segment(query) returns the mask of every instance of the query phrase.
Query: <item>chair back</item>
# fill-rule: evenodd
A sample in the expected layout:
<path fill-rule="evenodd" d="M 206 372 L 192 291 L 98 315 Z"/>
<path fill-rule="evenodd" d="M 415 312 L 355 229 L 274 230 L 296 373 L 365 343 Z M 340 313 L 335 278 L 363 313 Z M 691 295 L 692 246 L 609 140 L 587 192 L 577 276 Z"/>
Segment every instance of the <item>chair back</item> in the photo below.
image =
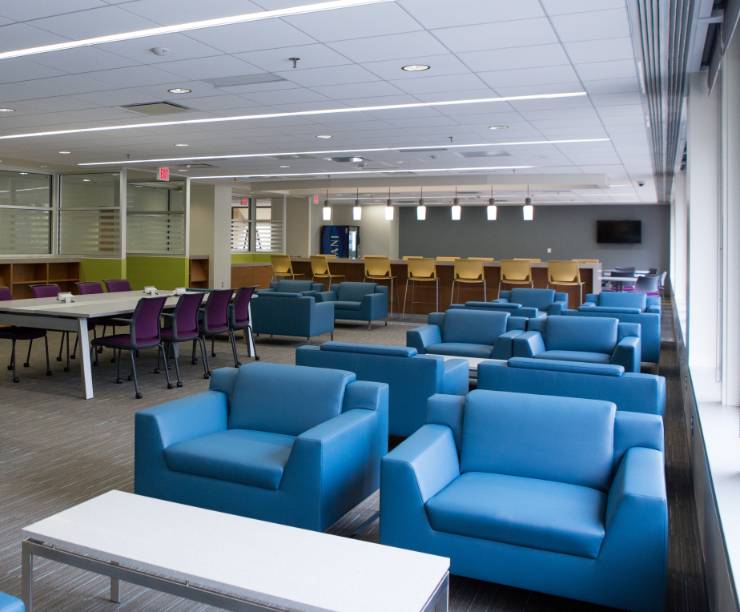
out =
<path fill-rule="evenodd" d="M 160 340 L 160 317 L 167 298 L 166 296 L 158 296 L 154 297 L 144 297 L 139 300 L 132 316 L 130 327 L 130 338 L 132 349 L 141 346 L 151 346 L 159 344 Z"/>
<path fill-rule="evenodd" d="M 644 293 L 603 291 L 597 296 L 597 305 L 604 307 L 629 308 L 635 308 L 644 311 L 647 305 L 647 299 Z"/>
<path fill-rule="evenodd" d="M 454 256 L 439 256 L 435 257 L 436 262 L 448 263 L 457 261 L 457 260 L 461 258 Z"/>
<path fill-rule="evenodd" d="M 207 332 L 216 332 L 228 329 L 229 321 L 229 307 L 233 293 L 232 289 L 218 289 L 210 292 L 206 301 L 203 320 L 204 330 Z"/>
<path fill-rule="evenodd" d="M 467 259 L 471 261 L 481 261 L 485 263 L 490 263 L 495 261 L 495 258 L 491 257 L 468 257 Z"/>
<path fill-rule="evenodd" d="M 648 293 L 657 293 L 659 289 L 659 280 L 660 280 L 658 275 L 649 275 L 645 276 L 639 276 L 636 281 L 635 286 L 635 291 L 639 292 Z"/>
<path fill-rule="evenodd" d="M 12 300 L 12 293 L 10 288 L 6 287 L 0 287 L 0 301 L 7 301 Z"/>
<path fill-rule="evenodd" d="M 547 310 L 555 301 L 556 293 L 553 289 L 537 288 L 513 288 L 509 293 L 510 302 L 520 304 L 525 307 L 537 308 L 539 310 Z"/>
<path fill-rule="evenodd" d="M 103 281 L 105 285 L 108 292 L 123 292 L 132 290 L 130 283 L 127 279 L 109 279 Z"/>
<path fill-rule="evenodd" d="M 198 332 L 199 318 L 199 310 L 205 295 L 203 292 L 189 292 L 180 296 L 174 310 L 173 329 L 173 333 L 174 339 L 185 338 L 189 339 L 197 336 Z"/>
<path fill-rule="evenodd" d="M 555 284 L 562 282 L 573 283 L 581 283 L 580 270 L 578 262 L 566 260 L 552 260 L 548 262 L 548 283 Z"/>
<path fill-rule="evenodd" d="M 510 316 L 509 312 L 468 309 L 449 309 L 444 315 L 442 326 L 442 340 L 447 343 L 465 343 L 494 345 L 498 337 L 507 331 L 507 325 Z"/>
<path fill-rule="evenodd" d="M 407 255 L 402 257 L 403 261 L 416 260 L 425 258 L 422 256 L 409 256 Z"/>
<path fill-rule="evenodd" d="M 326 255 L 311 255 L 311 268 L 313 276 L 327 276 L 330 272 L 329 270 L 328 259 Z"/>
<path fill-rule="evenodd" d="M 75 282 L 76 291 L 78 295 L 85 295 L 98 294 L 103 293 L 102 285 L 98 282 L 94 281 L 89 281 L 85 282 Z"/>
<path fill-rule="evenodd" d="M 521 260 L 514 259 L 510 260 L 501 260 L 501 277 L 502 281 L 512 280 L 515 281 L 532 281 L 532 268 L 530 260 Z"/>
<path fill-rule="evenodd" d="M 667 271 L 664 271 L 660 273 L 659 278 L 659 286 L 662 290 L 665 286 L 665 282 L 667 274 Z"/>
<path fill-rule="evenodd" d="M 390 258 L 383 256 L 365 256 L 364 259 L 365 277 L 382 277 L 389 278 L 391 275 L 391 269 Z"/>
<path fill-rule="evenodd" d="M 634 267 L 615 267 L 613 271 L 613 276 L 635 276 L 636 268 Z"/>
<path fill-rule="evenodd" d="M 60 287 L 56 284 L 40 284 L 36 285 L 32 285 L 31 288 L 32 296 L 35 298 L 39 298 L 56 297 L 60 292 Z"/>
<path fill-rule="evenodd" d="M 272 254 L 271 257 L 271 262 L 273 269 L 274 274 L 293 274 L 292 263 L 290 256 L 283 254 Z"/>
<path fill-rule="evenodd" d="M 413 280 L 418 279 L 428 280 L 437 278 L 436 271 L 436 263 L 434 259 L 430 258 L 420 258 L 418 259 L 411 259 L 407 260 L 407 272 L 408 278 Z"/>
<path fill-rule="evenodd" d="M 459 259 L 454 262 L 454 276 L 455 280 L 471 281 L 476 280 L 483 280 L 484 276 L 484 263 L 482 260 L 472 259 Z"/>
<path fill-rule="evenodd" d="M 315 283 L 311 280 L 280 279 L 271 283 L 271 289 L 278 292 L 296 292 L 321 291 L 323 287 L 320 283 Z"/>
<path fill-rule="evenodd" d="M 548 350 L 570 350 L 611 354 L 619 339 L 619 322 L 616 318 L 608 317 L 562 316 L 550 316 L 544 321 L 545 329 L 545 343 Z"/>
<path fill-rule="evenodd" d="M 255 286 L 239 288 L 231 306 L 230 313 L 230 326 L 234 329 L 240 329 L 246 327 L 250 324 L 249 307 L 253 296 L 256 290 Z"/>
<path fill-rule="evenodd" d="M 539 263 L 541 262 L 541 258 L 512 258 L 512 260 L 517 261 L 524 261 L 534 263 Z"/>
<path fill-rule="evenodd" d="M 577 259 L 579 258 L 573 258 L 575 259 L 570 260 L 578 263 L 591 264 L 599 264 L 600 260 L 598 259 L 586 258 Z"/>

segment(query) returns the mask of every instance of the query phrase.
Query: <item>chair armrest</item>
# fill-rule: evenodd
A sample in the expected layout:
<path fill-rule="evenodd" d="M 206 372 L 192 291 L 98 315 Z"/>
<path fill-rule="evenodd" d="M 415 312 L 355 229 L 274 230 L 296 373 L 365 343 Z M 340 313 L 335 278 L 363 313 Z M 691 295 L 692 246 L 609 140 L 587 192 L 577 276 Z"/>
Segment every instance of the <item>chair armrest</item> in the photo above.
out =
<path fill-rule="evenodd" d="M 272 288 L 265 288 L 257 290 L 255 295 L 258 296 L 262 294 L 274 292 L 276 290 L 275 289 L 271 287 Z"/>
<path fill-rule="evenodd" d="M 586 301 L 578 307 L 578 310 L 586 310 L 593 309 L 597 307 L 597 305 L 595 301 Z"/>
<path fill-rule="evenodd" d="M 555 302 L 547 306 L 546 312 L 548 316 L 552 316 L 561 315 L 564 309 L 566 309 L 568 305 L 567 302 Z"/>
<path fill-rule="evenodd" d="M 442 386 L 437 390 L 438 393 L 452 395 L 464 395 L 468 393 L 469 389 L 469 364 L 467 360 L 461 359 L 450 359 L 443 362 Z"/>
<path fill-rule="evenodd" d="M 660 305 L 650 304 L 646 307 L 646 308 L 645 312 L 650 313 L 659 314 L 660 316 L 661 312 L 661 308 Z"/>
<path fill-rule="evenodd" d="M 317 330 L 317 333 L 325 333 L 328 331 L 333 332 L 334 328 L 334 302 L 317 302 L 312 305 L 311 330 Z"/>
<path fill-rule="evenodd" d="M 513 356 L 528 357 L 533 357 L 546 351 L 541 333 L 536 331 L 530 331 L 519 334 L 512 341 Z"/>
<path fill-rule="evenodd" d="M 620 341 L 615 348 L 610 360 L 610 363 L 621 365 L 624 367 L 626 372 L 640 372 L 641 352 L 641 343 L 640 338 L 632 336 L 627 336 Z"/>
<path fill-rule="evenodd" d="M 491 358 L 498 359 L 510 359 L 513 355 L 513 344 L 514 340 L 526 332 L 520 329 L 514 329 L 501 334 L 495 341 L 493 349 L 491 354 Z"/>
<path fill-rule="evenodd" d="M 526 331 L 529 317 L 525 316 L 510 316 L 507 321 L 507 331 Z M 535 310 L 534 308 L 529 310 Z"/>
<path fill-rule="evenodd" d="M 419 353 L 426 353 L 426 347 L 434 344 L 438 344 L 442 342 L 441 337 L 441 332 L 439 326 L 431 324 L 421 326 L 407 331 L 406 336 L 406 345 L 410 347 L 416 348 Z"/>
<path fill-rule="evenodd" d="M 598 302 L 598 295 L 594 293 L 587 293 L 585 297 L 585 301 L 584 304 L 591 303 L 597 304 Z"/>
<path fill-rule="evenodd" d="M 658 506 L 667 504 L 664 468 L 664 453 L 658 450 L 640 447 L 632 447 L 624 455 L 612 483 L 608 495 L 606 518 L 606 524 L 607 530 L 625 506 L 632 504 L 638 506 L 645 503 Z"/>
<path fill-rule="evenodd" d="M 376 293 L 366 294 L 363 298 L 361 308 L 362 312 L 367 315 L 368 318 L 385 318 L 387 315 L 387 309 L 388 297 L 385 292 L 374 292 Z"/>

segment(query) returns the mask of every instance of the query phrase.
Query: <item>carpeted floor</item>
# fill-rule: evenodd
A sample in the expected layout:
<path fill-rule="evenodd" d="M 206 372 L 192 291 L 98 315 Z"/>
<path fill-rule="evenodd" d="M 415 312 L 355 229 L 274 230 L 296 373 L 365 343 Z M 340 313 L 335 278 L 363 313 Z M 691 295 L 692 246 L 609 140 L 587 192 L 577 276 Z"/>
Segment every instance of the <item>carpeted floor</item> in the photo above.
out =
<path fill-rule="evenodd" d="M 9 342 L 0 343 L 0 478 L 0 591 L 20 593 L 20 529 L 25 525 L 111 489 L 132 490 L 133 470 L 133 415 L 137 410 L 207 388 L 199 365 L 191 365 L 188 359 L 181 359 L 185 386 L 181 389 L 166 390 L 163 375 L 153 374 L 154 355 L 142 355 L 139 361 L 144 399 L 134 400 L 132 383 L 114 384 L 115 370 L 107 353 L 94 373 L 95 400 L 81 400 L 79 369 L 74 361 L 72 371 L 64 374 L 60 363 L 53 361 L 54 376 L 47 378 L 43 373 L 41 343 L 34 347 L 31 368 L 20 368 L 21 383 L 13 384 L 4 368 L 9 356 Z M 668 379 L 668 407 L 666 417 L 666 455 L 671 524 L 668 610 L 699 612 L 707 607 L 693 509 L 676 361 L 669 310 L 666 315 L 661 371 Z M 107 600 L 109 582 L 105 578 L 38 559 L 36 565 L 34 588 L 35 609 L 41 611 L 120 610 L 203 610 L 208 608 L 138 587 L 122 583 L 122 603 L 118 606 Z M 453 577 L 451 584 L 451 609 L 457 611 L 512 610 L 593 610 L 593 606 L 493 584 Z M 370 331 L 361 325 L 338 325 L 336 340 L 403 345 L 408 323 L 393 322 L 387 327 L 377 327 Z M 294 363 L 294 349 L 304 342 L 259 338 L 258 352 L 264 361 Z M 374 495 L 339 521 L 330 531 L 343 535 L 353 534 L 377 510 L 378 498 Z M 220 342 L 212 366 L 230 366 L 230 351 L 226 342 Z M 378 521 L 370 523 L 357 537 L 377 542 Z M 50 333 L 52 354 L 56 355 L 60 336 Z"/>

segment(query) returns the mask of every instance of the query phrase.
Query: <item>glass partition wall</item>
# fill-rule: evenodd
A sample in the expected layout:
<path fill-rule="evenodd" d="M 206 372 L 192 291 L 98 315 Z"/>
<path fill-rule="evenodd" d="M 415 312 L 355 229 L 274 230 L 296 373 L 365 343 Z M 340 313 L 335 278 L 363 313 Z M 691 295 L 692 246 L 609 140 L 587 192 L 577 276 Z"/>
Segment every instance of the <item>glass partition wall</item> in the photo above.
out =
<path fill-rule="evenodd" d="M 129 174 L 127 185 L 127 252 L 135 254 L 185 255 L 186 217 L 186 180 L 175 180 L 168 182 L 157 182 L 153 176 Z"/>
<path fill-rule="evenodd" d="M 52 250 L 53 220 L 52 175 L 2 170 L 0 174 L 0 256 L 51 254 Z"/>

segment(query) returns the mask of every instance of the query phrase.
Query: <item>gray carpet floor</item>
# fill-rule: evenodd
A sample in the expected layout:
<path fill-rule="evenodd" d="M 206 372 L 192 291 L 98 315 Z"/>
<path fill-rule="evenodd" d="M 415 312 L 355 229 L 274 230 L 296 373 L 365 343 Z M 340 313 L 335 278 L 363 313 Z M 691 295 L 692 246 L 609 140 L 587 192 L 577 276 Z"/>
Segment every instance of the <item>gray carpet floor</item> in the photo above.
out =
<path fill-rule="evenodd" d="M 153 373 L 155 354 L 143 354 L 139 361 L 144 399 L 134 400 L 132 383 L 114 384 L 115 370 L 107 352 L 94 372 L 95 400 L 80 400 L 80 381 L 78 365 L 75 361 L 67 374 L 54 359 L 60 335 L 50 334 L 54 376 L 44 376 L 41 343 L 34 347 L 30 368 L 20 368 L 21 383 L 13 384 L 6 369 L 10 343 L 0 342 L 0 559 L 0 591 L 20 593 L 20 531 L 23 526 L 111 489 L 133 490 L 133 414 L 138 410 L 207 388 L 199 365 L 191 365 L 188 358 L 181 359 L 185 386 L 180 389 L 166 390 L 163 375 Z M 696 535 L 696 519 L 691 501 L 691 487 L 675 355 L 672 340 L 672 322 L 667 311 L 661 371 L 668 379 L 668 410 L 666 416 L 666 457 L 671 521 L 669 583 L 667 609 L 696 612 L 706 609 L 702 569 Z M 108 581 L 101 577 L 40 559 L 36 561 L 34 592 L 36 611 L 204 610 L 209 608 L 132 585 L 122 584 L 122 604 L 108 602 Z M 503 586 L 454 577 L 451 583 L 451 609 L 456 611 L 515 610 L 593 610 L 593 606 Z M 409 324 L 394 321 L 387 327 L 379 326 L 370 331 L 359 325 L 338 325 L 336 340 L 403 345 Z M 377 493 L 353 510 L 329 530 L 334 533 L 378 541 L 378 522 L 372 522 L 358 533 L 358 528 L 378 509 Z M 302 341 L 260 338 L 257 345 L 262 360 L 293 364 L 295 349 Z M 218 342 L 213 367 L 230 365 L 230 351 L 226 342 Z"/>

